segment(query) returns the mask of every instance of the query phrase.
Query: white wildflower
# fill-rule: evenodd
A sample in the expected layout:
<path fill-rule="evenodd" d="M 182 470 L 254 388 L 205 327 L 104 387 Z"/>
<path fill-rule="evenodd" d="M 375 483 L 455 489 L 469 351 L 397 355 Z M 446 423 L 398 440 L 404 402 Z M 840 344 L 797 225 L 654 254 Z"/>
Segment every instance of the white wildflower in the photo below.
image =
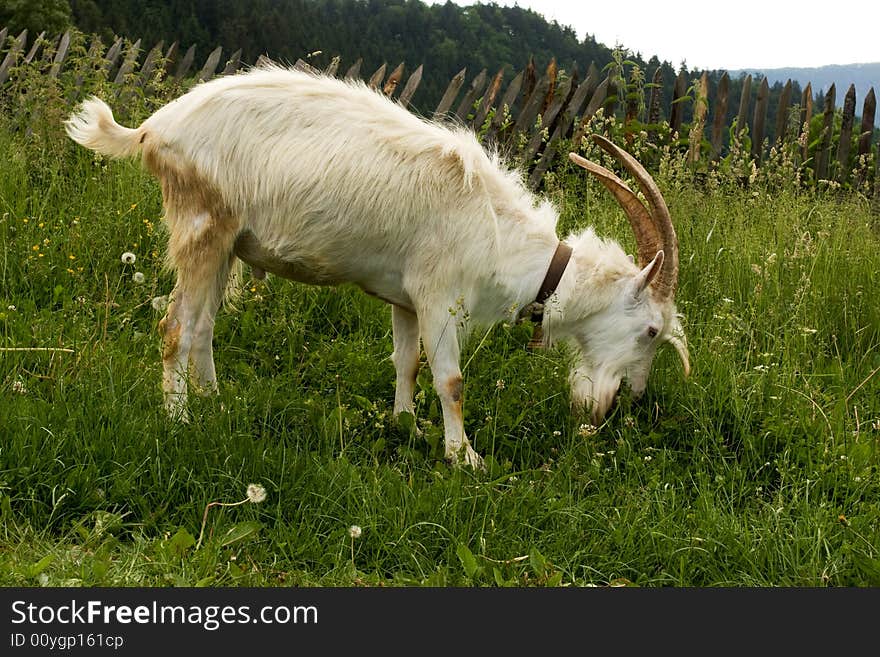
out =
<path fill-rule="evenodd" d="M 263 502 L 266 498 L 267 494 L 265 489 L 263 486 L 256 484 L 249 484 L 247 488 L 247 496 L 249 501 L 255 504 Z"/>
<path fill-rule="evenodd" d="M 595 435 L 597 432 L 597 427 L 591 424 L 581 424 L 578 430 L 578 434 L 582 437 L 586 438 Z"/>
<path fill-rule="evenodd" d="M 349 536 L 353 539 L 357 539 L 361 537 L 363 532 L 362 528 L 357 525 L 353 525 L 349 527 L 348 532 Z"/>
<path fill-rule="evenodd" d="M 131 252 L 124 252 L 121 257 L 121 261 L 125 264 L 134 264 L 136 260 L 135 254 Z"/>

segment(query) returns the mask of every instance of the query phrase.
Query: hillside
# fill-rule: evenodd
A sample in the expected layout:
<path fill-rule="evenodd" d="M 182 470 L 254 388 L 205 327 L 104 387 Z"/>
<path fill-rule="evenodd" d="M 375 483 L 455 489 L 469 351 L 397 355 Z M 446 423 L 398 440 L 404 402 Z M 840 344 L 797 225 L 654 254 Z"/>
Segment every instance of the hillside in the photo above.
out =
<path fill-rule="evenodd" d="M 869 90 L 874 86 L 876 94 L 880 89 L 880 62 L 845 65 L 833 65 L 811 68 L 793 68 L 749 69 L 729 72 L 732 77 L 748 74 L 766 76 L 771 85 L 777 82 L 784 84 L 788 79 L 796 81 L 804 88 L 808 82 L 812 83 L 813 93 L 822 96 L 835 83 L 837 107 L 841 107 L 850 84 L 854 84 L 856 89 L 856 101 L 857 111 L 861 110 L 862 104 Z"/>

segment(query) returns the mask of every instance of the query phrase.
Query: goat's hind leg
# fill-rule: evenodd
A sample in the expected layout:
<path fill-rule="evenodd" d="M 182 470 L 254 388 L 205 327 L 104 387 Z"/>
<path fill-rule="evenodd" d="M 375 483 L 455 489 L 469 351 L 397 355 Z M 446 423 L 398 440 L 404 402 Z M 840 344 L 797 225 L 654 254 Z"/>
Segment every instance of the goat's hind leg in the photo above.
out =
<path fill-rule="evenodd" d="M 194 391 L 204 394 L 216 392 L 217 384 L 212 349 L 214 319 L 221 302 L 233 259 L 230 240 L 222 234 L 218 235 L 205 231 L 186 244 L 175 243 L 173 236 L 170 250 L 171 258 L 177 270 L 177 280 L 166 315 L 158 326 L 162 336 L 163 380 L 164 405 L 169 416 L 175 419 L 186 420 L 187 383 L 192 382 Z"/>

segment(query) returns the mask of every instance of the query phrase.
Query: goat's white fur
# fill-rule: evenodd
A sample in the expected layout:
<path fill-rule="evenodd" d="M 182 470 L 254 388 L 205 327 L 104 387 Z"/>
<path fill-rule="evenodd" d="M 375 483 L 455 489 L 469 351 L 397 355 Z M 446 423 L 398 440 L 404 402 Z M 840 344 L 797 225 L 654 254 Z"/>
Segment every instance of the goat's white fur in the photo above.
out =
<path fill-rule="evenodd" d="M 300 281 L 323 284 L 351 282 L 393 304 L 394 362 L 397 372 L 394 412 L 411 411 L 421 336 L 443 409 L 446 457 L 478 466 L 480 459 L 465 436 L 461 412 L 460 323 L 465 315 L 482 325 L 512 318 L 534 300 L 557 244 L 555 208 L 533 196 L 497 156 L 485 152 L 471 131 L 421 119 L 363 84 L 270 66 L 204 83 L 155 112 L 135 130 L 117 125 L 109 107 L 96 97 L 86 101 L 67 122 L 68 135 L 80 144 L 115 158 L 140 154 L 162 184 L 169 235 L 169 263 L 178 273 L 172 302 L 162 323 L 165 405 L 173 416 L 185 415 L 187 378 L 201 392 L 217 390 L 211 347 L 214 318 L 236 255 L 256 266 Z M 580 351 L 571 381 L 575 401 L 592 403 L 595 419 L 605 415 L 623 376 L 634 373 L 636 393 L 643 387 L 657 344 L 679 330 L 674 306 L 632 286 L 641 271 L 615 242 L 600 239 L 590 228 L 566 239 L 574 252 L 544 316 L 546 339 L 570 339 Z M 247 230 L 264 256 L 259 259 L 235 242 Z M 657 341 L 640 341 L 649 323 L 660 331 Z"/>

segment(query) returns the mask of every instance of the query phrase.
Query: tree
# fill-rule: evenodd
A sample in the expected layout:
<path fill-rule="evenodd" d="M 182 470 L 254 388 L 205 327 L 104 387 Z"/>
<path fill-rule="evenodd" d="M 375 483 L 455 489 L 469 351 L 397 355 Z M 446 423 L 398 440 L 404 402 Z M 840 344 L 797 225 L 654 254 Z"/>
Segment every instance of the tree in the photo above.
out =
<path fill-rule="evenodd" d="M 56 34 L 65 30 L 71 23 L 71 10 L 68 0 L 0 0 L 0 26 L 6 26 L 13 35 L 26 28 L 30 34 L 36 35 L 43 31 L 49 34 Z"/>

